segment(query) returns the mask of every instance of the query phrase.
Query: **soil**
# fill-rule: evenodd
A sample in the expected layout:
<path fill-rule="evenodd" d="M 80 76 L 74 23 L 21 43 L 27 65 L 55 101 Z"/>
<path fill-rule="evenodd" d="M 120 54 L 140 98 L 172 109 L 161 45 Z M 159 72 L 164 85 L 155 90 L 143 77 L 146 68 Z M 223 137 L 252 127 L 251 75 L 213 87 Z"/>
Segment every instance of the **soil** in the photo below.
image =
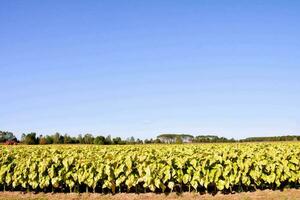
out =
<path fill-rule="evenodd" d="M 282 191 L 275 191 L 269 190 L 250 192 L 231 194 L 219 194 L 213 195 L 209 194 L 189 193 L 175 194 L 177 193 L 165 194 L 158 194 L 150 193 L 140 194 L 124 193 L 113 195 L 108 194 L 108 195 L 88 193 L 76 194 L 78 193 L 40 193 L 36 194 L 32 193 L 12 192 L 0 192 L 0 200 L 15 200 L 19 199 L 40 200 L 49 200 L 47 199 L 56 200 L 188 200 L 194 200 L 198 199 L 205 200 L 300 200 L 300 189 L 289 189 Z"/>

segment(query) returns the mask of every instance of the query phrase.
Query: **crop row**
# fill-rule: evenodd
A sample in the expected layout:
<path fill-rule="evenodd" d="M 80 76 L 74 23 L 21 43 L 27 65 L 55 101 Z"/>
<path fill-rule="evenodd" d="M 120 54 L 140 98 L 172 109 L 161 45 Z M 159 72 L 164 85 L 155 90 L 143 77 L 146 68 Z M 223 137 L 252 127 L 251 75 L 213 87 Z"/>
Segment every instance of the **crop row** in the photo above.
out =
<path fill-rule="evenodd" d="M 263 143 L 229 144 L 178 145 L 149 145 L 115 146 L 76 145 L 6 146 L 0 146 L 0 190 L 12 190 L 72 192 L 80 192 L 84 191 L 105 193 L 128 192 L 155 192 L 210 191 L 214 192 L 219 191 L 227 192 L 268 188 L 299 187 L 300 181 L 300 143 L 296 142 L 289 143 Z"/>

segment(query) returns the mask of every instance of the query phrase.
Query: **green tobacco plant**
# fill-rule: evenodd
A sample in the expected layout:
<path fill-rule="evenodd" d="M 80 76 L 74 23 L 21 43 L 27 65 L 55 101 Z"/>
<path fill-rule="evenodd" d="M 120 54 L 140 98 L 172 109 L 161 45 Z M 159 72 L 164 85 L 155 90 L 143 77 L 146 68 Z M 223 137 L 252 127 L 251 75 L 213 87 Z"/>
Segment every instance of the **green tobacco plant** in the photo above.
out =
<path fill-rule="evenodd" d="M 269 188 L 273 189 L 287 187 L 300 187 L 300 142 L 290 142 L 288 143 L 261 143 L 207 144 L 165 145 L 133 145 L 119 146 L 75 145 L 0 146 L 0 189 L 7 190 L 58 192 L 97 192 L 106 193 L 129 192 L 164 192 L 201 191 L 214 192 L 218 191 L 227 192 Z"/>

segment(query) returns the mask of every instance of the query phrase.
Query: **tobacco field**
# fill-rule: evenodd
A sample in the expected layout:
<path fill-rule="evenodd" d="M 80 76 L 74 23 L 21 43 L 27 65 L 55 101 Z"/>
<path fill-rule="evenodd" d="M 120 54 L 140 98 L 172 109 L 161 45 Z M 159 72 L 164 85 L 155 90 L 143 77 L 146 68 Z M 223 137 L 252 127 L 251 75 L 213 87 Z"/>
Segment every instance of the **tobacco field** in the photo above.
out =
<path fill-rule="evenodd" d="M 201 192 L 232 192 L 249 191 L 265 189 L 299 188 L 300 182 L 300 142 L 283 142 L 281 143 L 251 143 L 211 144 L 192 144 L 170 145 L 165 144 L 149 145 L 119 145 L 112 146 L 90 145 L 34 145 L 0 146 L 0 191 L 70 192 L 124 193 L 129 192 L 137 193 L 152 192 L 160 193 L 165 192 L 186 192 L 190 191 Z"/>

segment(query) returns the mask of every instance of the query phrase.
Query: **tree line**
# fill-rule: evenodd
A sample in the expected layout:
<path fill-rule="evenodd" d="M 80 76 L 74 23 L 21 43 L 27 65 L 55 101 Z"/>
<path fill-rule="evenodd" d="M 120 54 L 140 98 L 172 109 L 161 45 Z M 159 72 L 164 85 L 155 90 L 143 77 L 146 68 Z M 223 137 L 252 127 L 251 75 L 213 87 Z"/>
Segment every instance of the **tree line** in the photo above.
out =
<path fill-rule="evenodd" d="M 262 137 L 250 137 L 245 139 L 239 140 L 242 142 L 255 142 L 272 141 L 300 141 L 300 135 L 287 135 L 285 136 L 278 136 Z"/>
<path fill-rule="evenodd" d="M 193 142 L 198 143 L 223 143 L 234 142 L 238 142 L 238 140 L 236 140 L 233 138 L 229 139 L 224 137 L 220 137 L 213 135 L 198 135 L 200 136 L 196 136 L 193 140 Z"/>
<path fill-rule="evenodd" d="M 12 132 L 6 131 L 0 131 L 0 143 L 3 143 L 7 141 L 13 141 L 17 142 L 17 139 Z"/>
<path fill-rule="evenodd" d="M 63 134 L 57 133 L 50 135 L 39 135 L 35 132 L 27 133 L 23 133 L 21 137 L 20 141 L 16 138 L 12 132 L 6 131 L 0 131 L 0 143 L 6 143 L 11 144 L 10 142 L 21 142 L 19 143 L 32 145 L 35 144 L 88 144 L 111 145 L 140 144 L 146 144 L 169 143 L 178 143 L 176 144 L 185 143 L 216 143 L 239 142 L 253 142 L 276 141 L 300 141 L 300 135 L 288 135 L 284 136 L 264 137 L 251 137 L 239 140 L 233 139 L 234 138 L 229 139 L 224 137 L 220 137 L 213 135 L 200 135 L 195 137 L 191 135 L 183 134 L 164 134 L 158 135 L 156 139 L 148 139 L 142 140 L 138 138 L 130 137 L 124 140 L 120 137 L 102 136 L 94 136 L 91 134 L 87 134 L 75 136 L 71 136 L 67 134 Z"/>
<path fill-rule="evenodd" d="M 66 134 L 63 135 L 59 133 L 56 133 L 52 135 L 45 135 L 47 136 L 39 135 L 39 137 L 36 133 L 32 132 L 27 134 L 22 134 L 20 142 L 26 144 L 79 144 L 94 144 L 103 145 L 120 144 L 118 145 L 127 144 L 141 144 L 144 142 L 143 141 L 139 139 L 135 139 L 134 137 L 127 138 L 126 140 L 122 140 L 122 138 L 118 137 L 113 138 L 109 135 L 105 137 L 106 136 L 97 136 L 95 137 L 91 134 L 87 134 L 83 135 L 79 134 L 77 137 Z"/>
<path fill-rule="evenodd" d="M 250 137 L 243 139 L 237 140 L 233 138 L 227 139 L 229 138 L 224 137 L 220 137 L 215 135 L 199 135 L 194 137 L 193 135 L 183 134 L 162 134 L 158 136 L 157 137 L 157 138 L 166 143 L 180 143 L 184 142 L 189 143 L 223 143 L 244 142 L 258 142 L 279 141 L 300 141 L 300 135 L 292 135 L 280 136 L 260 137 Z"/>

